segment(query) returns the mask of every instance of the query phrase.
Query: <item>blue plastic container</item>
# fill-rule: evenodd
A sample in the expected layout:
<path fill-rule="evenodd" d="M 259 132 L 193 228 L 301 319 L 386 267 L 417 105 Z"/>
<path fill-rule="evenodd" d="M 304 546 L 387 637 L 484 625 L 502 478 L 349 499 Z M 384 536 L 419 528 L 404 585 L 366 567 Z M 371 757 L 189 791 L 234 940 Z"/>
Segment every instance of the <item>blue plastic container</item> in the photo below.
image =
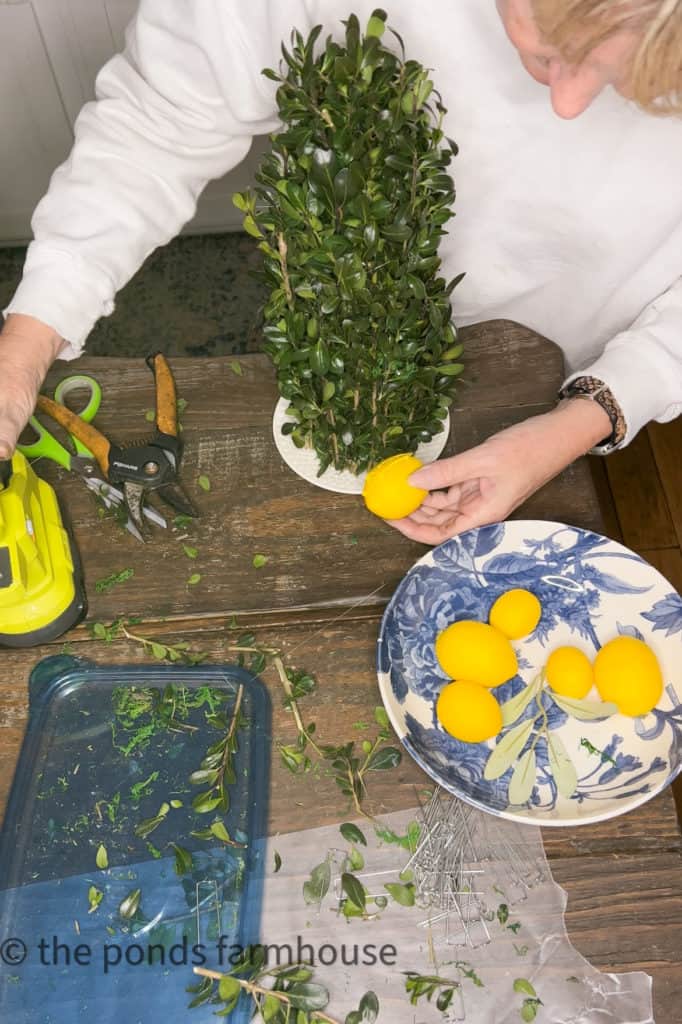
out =
<path fill-rule="evenodd" d="M 241 950 L 258 941 L 269 769 L 270 713 L 267 692 L 259 679 L 237 666 L 99 666 L 65 656 L 40 661 L 29 678 L 29 721 L 8 804 L 0 842 L 0 1020 L 22 1024 L 166 1024 L 170 1021 L 214 1022 L 218 1006 L 210 1003 L 190 1009 L 188 987 L 198 982 L 193 965 L 226 971 Z M 227 786 L 229 809 L 198 812 L 191 803 L 210 783 L 189 783 L 210 746 L 225 736 L 225 722 L 231 723 L 238 694 L 241 700 L 233 779 Z M 232 843 L 191 835 L 209 829 L 221 820 Z M 140 889 L 139 909 L 130 917 L 120 914 L 121 902 Z M 245 997 L 230 1019 L 236 1024 L 250 1020 L 252 1007 Z M 142 823 L 161 818 L 147 836 L 138 834 Z M 173 843 L 192 855 L 191 866 L 177 855 Z"/>

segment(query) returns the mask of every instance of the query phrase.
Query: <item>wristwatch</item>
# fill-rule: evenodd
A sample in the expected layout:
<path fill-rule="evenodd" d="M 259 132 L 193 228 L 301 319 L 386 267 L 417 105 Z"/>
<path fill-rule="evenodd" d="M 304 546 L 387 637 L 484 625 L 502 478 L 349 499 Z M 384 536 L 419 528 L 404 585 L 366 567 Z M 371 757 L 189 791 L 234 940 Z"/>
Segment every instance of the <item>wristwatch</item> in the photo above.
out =
<path fill-rule="evenodd" d="M 572 380 L 561 388 L 559 395 L 559 400 L 582 398 L 597 402 L 609 417 L 612 427 L 611 434 L 590 450 L 590 454 L 605 455 L 619 447 L 624 440 L 627 432 L 626 422 L 620 406 L 607 385 L 599 379 L 591 376 L 581 376 Z"/>

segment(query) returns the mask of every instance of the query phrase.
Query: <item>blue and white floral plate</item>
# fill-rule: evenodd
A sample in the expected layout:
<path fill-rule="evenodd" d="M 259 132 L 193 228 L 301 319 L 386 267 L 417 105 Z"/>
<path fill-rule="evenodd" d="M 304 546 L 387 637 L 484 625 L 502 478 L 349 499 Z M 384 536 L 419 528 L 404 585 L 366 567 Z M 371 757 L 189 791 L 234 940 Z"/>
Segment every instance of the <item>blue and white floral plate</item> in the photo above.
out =
<path fill-rule="evenodd" d="M 645 803 L 672 782 L 682 767 L 682 599 L 663 576 L 634 552 L 598 534 L 558 523 L 539 521 L 508 521 L 468 532 L 435 548 L 418 561 L 400 583 L 384 614 L 378 644 L 378 677 L 382 698 L 393 726 L 407 751 L 436 782 L 468 803 L 495 815 L 534 824 L 563 826 L 585 824 L 614 817 Z M 664 674 L 664 692 L 656 710 L 636 720 L 622 715 L 581 721 L 558 706 L 545 689 L 538 698 L 542 706 L 531 704 L 495 739 L 475 745 L 457 741 L 440 728 L 435 716 L 435 699 L 447 679 L 434 657 L 436 635 L 456 619 L 487 620 L 491 606 L 499 595 L 515 586 L 528 589 L 540 599 L 543 614 L 534 633 L 514 643 L 520 674 L 492 692 L 504 704 L 535 678 L 553 649 L 566 643 L 582 648 L 592 660 L 600 646 L 620 633 L 640 637 L 654 649 Z M 532 731 L 515 757 L 535 766 L 535 781 L 519 788 L 531 794 L 524 803 L 510 804 L 509 791 L 515 763 L 498 778 L 489 780 L 483 775 L 492 750 L 513 729 L 524 731 L 522 721 L 539 716 L 544 727 L 540 739 Z M 557 786 L 557 758 L 574 778 L 575 787 Z M 598 701 L 596 690 L 587 697 Z"/>

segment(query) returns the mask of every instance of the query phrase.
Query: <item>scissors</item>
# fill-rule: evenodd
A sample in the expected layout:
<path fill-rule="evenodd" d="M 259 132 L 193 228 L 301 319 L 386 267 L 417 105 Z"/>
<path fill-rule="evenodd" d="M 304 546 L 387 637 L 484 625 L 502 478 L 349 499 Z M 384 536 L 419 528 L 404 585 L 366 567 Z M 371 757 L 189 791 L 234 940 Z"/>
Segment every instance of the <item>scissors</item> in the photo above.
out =
<path fill-rule="evenodd" d="M 21 443 L 16 446 L 28 458 L 48 458 L 67 470 L 75 472 L 108 509 L 116 509 L 125 504 L 125 497 L 123 491 L 93 473 L 93 454 L 73 433 L 68 434 L 76 454 L 68 450 L 35 416 L 30 416 L 29 425 L 37 438 L 29 443 Z M 90 375 L 71 375 L 60 381 L 54 392 L 54 402 L 67 409 L 66 400 L 74 391 L 87 392 L 88 397 L 84 408 L 77 413 L 80 420 L 88 424 L 93 420 L 101 405 L 102 393 L 99 383 Z M 165 518 L 150 506 L 144 506 L 141 513 L 152 522 L 165 528 L 167 524 Z M 144 539 L 129 514 L 124 526 L 138 540 Z"/>
<path fill-rule="evenodd" d="M 179 512 L 192 518 L 200 514 L 182 486 L 179 473 L 183 445 L 179 433 L 177 414 L 177 396 L 174 376 L 166 358 L 160 351 L 147 356 L 146 362 L 154 377 L 155 391 L 155 430 L 153 435 L 122 445 L 112 442 L 90 423 L 86 422 L 69 408 L 42 395 L 38 395 L 37 408 L 57 422 L 93 452 L 92 460 L 76 455 L 71 462 L 81 459 L 82 467 L 89 476 L 97 476 L 99 471 L 106 482 L 122 488 L 124 507 L 144 541 L 148 533 L 145 511 L 148 496 L 152 493 Z"/>

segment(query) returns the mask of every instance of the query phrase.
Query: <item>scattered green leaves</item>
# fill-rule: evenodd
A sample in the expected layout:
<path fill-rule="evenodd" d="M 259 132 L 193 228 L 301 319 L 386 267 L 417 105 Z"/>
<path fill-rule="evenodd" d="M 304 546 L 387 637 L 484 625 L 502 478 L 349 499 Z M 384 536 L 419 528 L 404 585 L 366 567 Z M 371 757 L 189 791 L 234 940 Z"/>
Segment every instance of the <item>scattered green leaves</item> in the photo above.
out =
<path fill-rule="evenodd" d="M 522 1020 L 525 1022 L 531 1022 L 535 1020 L 539 1007 L 543 1005 L 541 1000 L 538 997 L 534 987 L 526 978 L 516 978 L 513 984 L 513 988 L 515 992 L 525 994 L 527 997 L 523 1002 L 519 1012 Z"/>
<path fill-rule="evenodd" d="M 437 975 L 421 975 L 412 971 L 406 973 L 405 989 L 412 1005 L 417 1005 L 420 998 L 425 998 L 430 1002 L 435 995 L 435 1003 L 438 1010 L 444 1013 L 448 1010 L 456 993 L 461 991 L 461 981 L 441 977 Z"/>
<path fill-rule="evenodd" d="M 367 841 L 363 833 L 355 824 L 349 822 L 340 825 L 340 833 L 347 842 L 359 844 L 365 846 L 367 845 Z"/>
<path fill-rule="evenodd" d="M 133 918 L 138 912 L 141 900 L 141 890 L 137 888 L 128 893 L 124 898 L 119 905 L 119 913 L 122 918 L 127 919 Z"/>
<path fill-rule="evenodd" d="M 211 484 L 210 480 L 208 476 L 203 474 L 197 478 L 197 483 L 201 490 L 205 492 L 210 492 L 211 488 Z"/>
<path fill-rule="evenodd" d="M 96 911 L 100 905 L 104 897 L 104 892 L 91 885 L 88 891 L 89 908 L 88 913 L 92 913 Z"/>
<path fill-rule="evenodd" d="M 420 825 L 416 822 L 412 822 L 408 825 L 405 836 L 400 836 L 391 830 L 383 826 L 379 826 L 375 827 L 375 834 L 381 841 L 390 844 L 395 844 L 412 853 L 414 853 L 418 847 L 421 830 Z"/>
<path fill-rule="evenodd" d="M 175 860 L 174 869 L 176 874 L 180 876 L 191 873 L 193 865 L 193 861 L 192 854 L 186 849 L 175 843 L 170 843 L 174 852 Z"/>
<path fill-rule="evenodd" d="M 266 565 L 269 560 L 269 557 L 263 554 L 258 553 L 253 556 L 252 563 L 253 567 L 257 569 L 261 568 Z"/>
<path fill-rule="evenodd" d="M 236 771 L 234 761 L 238 748 L 238 731 L 243 722 L 241 707 L 244 695 L 244 687 L 241 683 L 236 692 L 229 718 L 224 711 L 216 711 L 207 717 L 207 722 L 214 727 L 219 729 L 223 734 L 219 740 L 209 746 L 199 768 L 190 775 L 189 784 L 208 787 L 197 794 L 192 801 L 192 808 L 199 814 L 209 813 L 216 810 L 223 815 L 227 814 L 230 806 L 228 787 L 236 781 Z M 233 840 L 222 821 L 216 819 L 205 831 L 192 833 L 202 838 L 216 838 L 229 845 L 241 845 Z"/>
<path fill-rule="evenodd" d="M 113 573 L 106 577 L 100 579 L 95 582 L 95 589 L 97 593 L 103 593 L 108 591 L 116 585 L 124 582 L 134 576 L 134 568 L 126 568 L 118 572 Z"/>
<path fill-rule="evenodd" d="M 414 883 L 410 882 L 405 884 L 395 883 L 386 883 L 384 887 L 395 901 L 403 906 L 413 906 L 415 903 L 415 888 Z"/>
<path fill-rule="evenodd" d="M 352 1011 L 346 1016 L 344 1024 L 374 1024 L 378 1017 L 380 1008 L 379 1000 L 373 991 L 368 991 L 361 999 L 357 1010 Z"/>
<path fill-rule="evenodd" d="M 107 850 L 102 843 L 98 847 L 96 854 L 96 866 L 100 869 L 107 869 L 109 865 Z"/>
<path fill-rule="evenodd" d="M 328 891 L 331 883 L 331 863 L 328 855 L 323 862 L 319 864 L 311 871 L 309 879 L 303 883 L 303 896 L 306 903 L 320 905 Z"/>

